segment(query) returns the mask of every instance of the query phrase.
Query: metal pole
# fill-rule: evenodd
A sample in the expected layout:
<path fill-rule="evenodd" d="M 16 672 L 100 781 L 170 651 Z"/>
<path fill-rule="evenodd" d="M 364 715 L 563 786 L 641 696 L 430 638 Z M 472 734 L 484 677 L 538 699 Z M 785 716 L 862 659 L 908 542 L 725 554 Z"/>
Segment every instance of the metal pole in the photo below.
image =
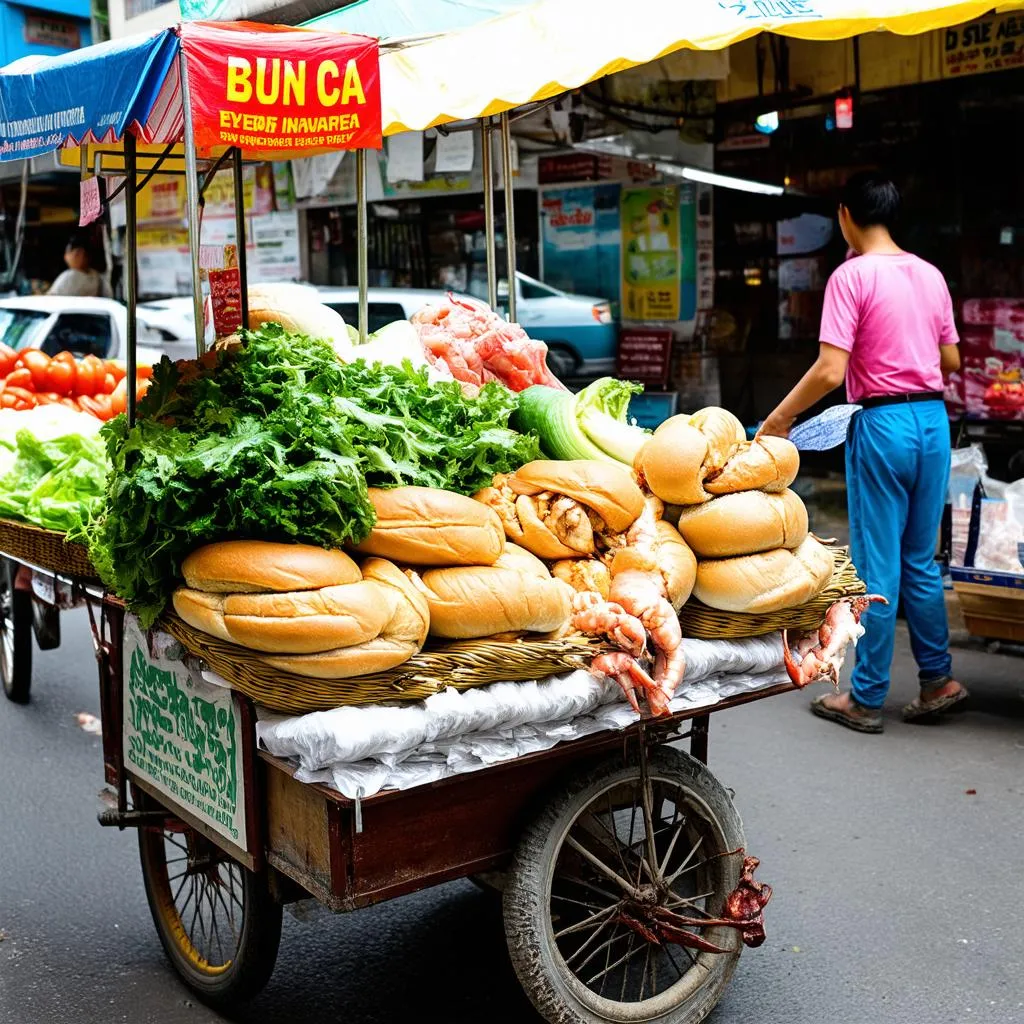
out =
<path fill-rule="evenodd" d="M 511 134 L 508 113 L 503 112 L 500 116 L 505 209 L 506 258 L 508 286 L 508 319 L 512 322 L 516 322 L 516 240 L 514 218 L 514 191 L 512 185 Z"/>
<path fill-rule="evenodd" d="M 485 241 L 488 303 L 493 310 L 497 305 L 497 275 L 495 245 L 494 199 L 494 181 L 492 161 L 492 130 L 490 118 L 481 119 L 481 154 L 485 226 Z"/>
<path fill-rule="evenodd" d="M 356 152 L 357 229 L 358 324 L 360 344 L 366 343 L 368 331 L 368 237 L 366 179 L 366 151 L 361 149 Z"/>
<path fill-rule="evenodd" d="M 235 147 L 232 152 L 233 162 L 234 193 L 236 236 L 236 246 L 240 285 L 241 329 L 248 329 L 247 264 L 242 153 L 240 147 Z"/>
<path fill-rule="evenodd" d="M 187 216 L 192 275 L 193 303 L 196 350 L 197 356 L 201 357 L 205 352 L 203 314 L 203 304 L 200 263 L 200 236 L 198 170 L 192 119 L 186 57 L 182 49 L 179 60 L 184 124 L 183 129 Z"/>
<path fill-rule="evenodd" d="M 126 410 L 129 426 L 134 426 L 136 418 L 137 340 L 137 203 L 136 178 L 137 174 L 136 137 L 127 131 L 123 139 L 126 182 L 125 203 L 124 297 L 127 310 Z"/>

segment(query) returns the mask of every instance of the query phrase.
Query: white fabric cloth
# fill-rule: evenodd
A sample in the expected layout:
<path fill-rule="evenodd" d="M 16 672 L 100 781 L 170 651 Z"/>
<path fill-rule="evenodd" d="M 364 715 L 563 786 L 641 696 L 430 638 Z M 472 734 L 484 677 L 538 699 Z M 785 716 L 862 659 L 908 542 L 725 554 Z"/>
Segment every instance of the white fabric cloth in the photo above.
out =
<path fill-rule="evenodd" d="M 621 730 L 638 719 L 615 684 L 580 671 L 535 682 L 501 682 L 460 692 L 450 688 L 414 704 L 353 706 L 291 717 L 261 710 L 257 727 L 258 741 L 273 755 L 296 762 L 299 781 L 326 783 L 350 798 L 369 796 L 383 789 L 404 789 L 501 762 L 604 730 Z M 710 706 L 728 697 L 785 681 L 780 637 L 774 636 L 738 641 L 684 640 L 687 668 L 684 681 L 671 704 L 673 712 Z M 204 672 L 211 682 L 221 681 Z"/>

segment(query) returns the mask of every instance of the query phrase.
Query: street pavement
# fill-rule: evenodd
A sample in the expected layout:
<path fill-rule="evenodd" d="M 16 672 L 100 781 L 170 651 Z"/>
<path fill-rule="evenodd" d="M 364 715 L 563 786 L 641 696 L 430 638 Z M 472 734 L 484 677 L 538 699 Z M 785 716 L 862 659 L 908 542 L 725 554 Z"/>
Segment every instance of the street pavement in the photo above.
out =
<path fill-rule="evenodd" d="M 884 736 L 861 736 L 811 717 L 806 694 L 788 694 L 713 717 L 710 766 L 734 794 L 745 823 L 749 850 L 763 860 L 758 875 L 776 887 L 767 912 L 768 941 L 745 954 L 711 1024 L 1006 1024 L 1024 1020 L 1024 932 L 1020 911 L 1024 798 L 1024 660 L 978 651 L 957 651 L 957 670 L 974 694 L 971 710 L 934 727 L 901 724 L 897 708 L 915 693 L 915 680 L 905 635 L 900 640 Z M 99 828 L 95 819 L 102 780 L 100 739 L 80 729 L 75 714 L 99 710 L 85 617 L 66 615 L 63 649 L 37 655 L 33 702 L 24 708 L 0 702 L 0 1024 L 212 1024 L 223 1019 L 197 1003 L 177 981 L 164 960 L 143 894 L 134 833 Z M 316 907 L 301 921 L 286 913 L 280 958 L 269 986 L 237 1019 L 255 1024 L 362 1024 L 412 1021 L 457 1024 L 538 1024 L 509 966 L 497 904 L 467 882 L 457 882 L 351 915 L 332 916 Z"/>

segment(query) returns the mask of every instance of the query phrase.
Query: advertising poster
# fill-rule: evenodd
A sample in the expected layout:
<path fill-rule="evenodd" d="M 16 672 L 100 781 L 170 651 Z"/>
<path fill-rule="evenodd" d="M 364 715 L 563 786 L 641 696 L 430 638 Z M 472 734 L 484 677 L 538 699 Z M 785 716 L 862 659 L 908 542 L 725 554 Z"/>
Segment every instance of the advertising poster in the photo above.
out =
<path fill-rule="evenodd" d="M 974 419 L 1024 421 L 1024 299 L 968 299 L 963 302 L 961 349 L 962 368 L 959 375 L 960 395 L 946 393 L 951 410 L 955 413 L 959 404 L 969 417 Z"/>
<path fill-rule="evenodd" d="M 628 320 L 679 321 L 681 317 L 682 258 L 680 248 L 680 195 L 677 186 L 658 188 L 622 189 L 620 203 L 622 250 L 622 317 Z"/>
<path fill-rule="evenodd" d="M 572 293 L 584 294 L 607 299 L 616 305 L 619 299 L 620 249 L 619 218 L 619 187 L 616 183 L 563 189 L 547 190 L 542 194 L 542 234 L 544 279 L 548 284 Z"/>

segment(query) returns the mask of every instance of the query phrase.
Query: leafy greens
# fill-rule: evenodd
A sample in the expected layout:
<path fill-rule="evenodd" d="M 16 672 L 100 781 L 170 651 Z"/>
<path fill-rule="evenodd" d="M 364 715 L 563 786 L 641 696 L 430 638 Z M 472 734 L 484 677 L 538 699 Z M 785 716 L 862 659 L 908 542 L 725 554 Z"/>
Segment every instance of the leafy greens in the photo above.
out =
<path fill-rule="evenodd" d="M 122 416 L 103 427 L 112 466 L 103 514 L 89 527 L 91 558 L 105 584 L 122 597 L 148 627 L 162 611 L 186 554 L 200 544 L 230 538 L 298 540 L 331 548 L 363 539 L 375 522 L 366 486 L 422 485 L 470 493 L 489 483 L 495 473 L 510 471 L 537 456 L 537 440 L 507 427 L 516 397 L 499 385 L 485 385 L 477 398 L 465 398 L 457 383 L 430 383 L 423 369 L 338 362 L 330 344 L 286 332 L 275 323 L 246 334 L 240 346 L 176 365 L 165 359 L 155 369 L 151 387 L 139 407 L 139 421 L 131 430 Z"/>

